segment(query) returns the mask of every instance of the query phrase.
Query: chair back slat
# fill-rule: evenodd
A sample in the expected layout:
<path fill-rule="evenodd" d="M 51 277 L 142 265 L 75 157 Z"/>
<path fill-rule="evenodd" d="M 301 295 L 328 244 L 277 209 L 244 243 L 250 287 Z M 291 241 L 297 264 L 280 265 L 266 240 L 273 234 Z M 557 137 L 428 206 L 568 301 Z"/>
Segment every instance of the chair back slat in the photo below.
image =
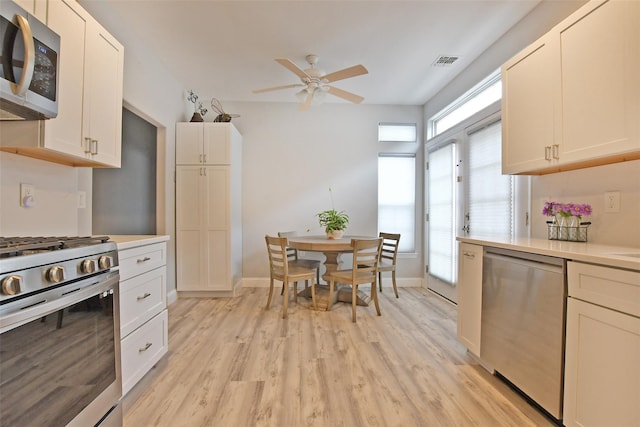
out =
<path fill-rule="evenodd" d="M 287 253 L 288 239 L 285 237 L 275 237 L 266 235 L 265 239 L 268 251 L 270 266 L 270 271 L 278 275 L 288 275 L 288 261 Z"/>
<path fill-rule="evenodd" d="M 399 241 L 401 236 L 400 234 L 385 233 L 381 232 L 379 235 L 383 240 L 381 248 L 380 258 L 384 261 L 388 261 L 390 263 L 395 264 L 398 252 Z"/>
<path fill-rule="evenodd" d="M 375 275 L 377 271 L 382 242 L 382 238 L 376 239 L 352 239 L 351 244 L 353 251 L 353 266 L 352 273 L 355 281 L 355 276 L 361 276 L 364 274 L 371 274 Z"/>
<path fill-rule="evenodd" d="M 294 261 L 298 260 L 298 253 L 297 249 L 291 247 L 287 247 L 286 249 L 287 257 L 289 261 Z M 278 232 L 278 237 L 284 237 L 288 238 L 297 236 L 297 233 L 294 231 L 291 231 L 287 232 Z"/>

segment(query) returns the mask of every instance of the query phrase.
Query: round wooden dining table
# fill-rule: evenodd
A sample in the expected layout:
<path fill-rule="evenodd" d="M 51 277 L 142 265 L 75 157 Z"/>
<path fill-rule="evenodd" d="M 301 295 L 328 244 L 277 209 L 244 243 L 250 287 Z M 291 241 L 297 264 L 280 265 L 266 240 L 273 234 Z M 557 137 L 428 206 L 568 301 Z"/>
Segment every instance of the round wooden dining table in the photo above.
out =
<path fill-rule="evenodd" d="M 324 265 L 325 271 L 322 277 L 328 284 L 330 273 L 339 269 L 343 262 L 340 258 L 341 254 L 354 252 L 351 245 L 351 239 L 375 239 L 379 237 L 365 236 L 356 236 L 346 235 L 339 239 L 330 239 L 323 235 L 311 235 L 309 236 L 295 236 L 289 238 L 289 246 L 300 251 L 322 252 L 325 257 Z M 342 291 L 342 287 L 338 284 L 337 289 L 334 296 L 332 296 L 334 301 L 351 302 L 351 292 L 349 288 Z M 370 296 L 359 290 L 357 305 L 368 305 Z"/>

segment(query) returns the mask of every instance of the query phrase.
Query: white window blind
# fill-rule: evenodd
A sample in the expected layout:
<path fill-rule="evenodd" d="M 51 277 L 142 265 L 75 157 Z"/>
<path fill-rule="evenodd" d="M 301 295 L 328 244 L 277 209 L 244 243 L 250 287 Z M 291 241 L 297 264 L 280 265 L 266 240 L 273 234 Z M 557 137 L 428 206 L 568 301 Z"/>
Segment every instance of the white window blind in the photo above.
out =
<path fill-rule="evenodd" d="M 511 237 L 513 220 L 513 178 L 509 175 L 501 175 L 501 122 L 497 121 L 468 135 L 468 148 L 469 152 L 467 166 L 468 181 L 467 202 L 469 232 L 473 235 L 493 237 Z"/>
<path fill-rule="evenodd" d="M 452 142 L 445 146 L 429 153 L 428 184 L 428 212 L 429 216 L 428 229 L 428 265 L 430 274 L 448 283 L 454 283 L 456 277 L 455 272 L 456 261 L 455 248 L 455 189 L 454 185 L 455 179 L 455 146 Z"/>
<path fill-rule="evenodd" d="M 415 252 L 415 247 L 415 156 L 411 155 L 402 156 L 396 155 L 380 155 L 378 163 L 378 230 L 382 232 L 401 234 L 398 252 Z"/>

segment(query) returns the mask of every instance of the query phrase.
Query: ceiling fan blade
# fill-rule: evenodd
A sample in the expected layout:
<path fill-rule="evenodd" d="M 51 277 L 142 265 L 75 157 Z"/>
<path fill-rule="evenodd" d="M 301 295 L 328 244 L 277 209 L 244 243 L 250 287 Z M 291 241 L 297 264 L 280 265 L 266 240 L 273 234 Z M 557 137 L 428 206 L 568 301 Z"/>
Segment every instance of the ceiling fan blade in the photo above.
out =
<path fill-rule="evenodd" d="M 300 105 L 299 110 L 300 111 L 305 111 L 309 110 L 310 107 L 312 102 L 313 96 L 313 92 L 309 92 L 304 102 Z"/>
<path fill-rule="evenodd" d="M 309 79 L 310 77 L 306 72 L 301 69 L 294 63 L 288 59 L 286 58 L 277 58 L 274 60 L 295 74 L 302 79 Z"/>
<path fill-rule="evenodd" d="M 278 90 L 291 88 L 298 87 L 302 87 L 306 85 L 299 83 L 298 84 L 294 84 L 279 86 L 260 89 L 254 90 L 253 89 L 252 93 L 261 93 L 265 92 Z"/>
<path fill-rule="evenodd" d="M 328 86 L 328 93 L 333 94 L 331 95 L 337 96 L 353 103 L 359 104 L 365 99 L 358 95 L 332 86 Z"/>
<path fill-rule="evenodd" d="M 362 65 L 357 65 L 345 69 L 330 73 L 322 77 L 322 80 L 328 82 L 333 82 L 361 75 L 368 74 L 368 70 Z"/>

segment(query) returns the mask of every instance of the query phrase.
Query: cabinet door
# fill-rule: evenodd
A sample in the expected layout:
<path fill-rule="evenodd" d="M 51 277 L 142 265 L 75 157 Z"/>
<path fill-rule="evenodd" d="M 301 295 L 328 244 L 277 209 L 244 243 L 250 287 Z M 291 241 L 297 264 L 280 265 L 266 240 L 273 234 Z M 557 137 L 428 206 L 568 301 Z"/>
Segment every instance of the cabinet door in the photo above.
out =
<path fill-rule="evenodd" d="M 85 75 L 84 121 L 83 136 L 85 143 L 90 139 L 91 159 L 102 164 L 120 168 L 121 160 L 122 115 L 123 65 L 124 52 L 122 45 L 109 34 L 96 22 L 92 20 L 87 35 L 87 45 L 85 61 L 86 70 Z"/>
<path fill-rule="evenodd" d="M 577 19 L 564 22 L 560 31 L 561 53 L 562 99 L 563 132 L 560 157 L 563 164 L 617 155 L 640 150 L 640 70 L 640 1 L 607 1 L 590 3 Z"/>
<path fill-rule="evenodd" d="M 208 166 L 206 170 L 206 216 L 207 220 L 206 229 L 207 244 L 205 264 L 207 268 L 206 276 L 207 280 L 206 290 L 231 290 L 231 275 L 230 270 L 231 266 L 229 238 L 230 228 L 229 208 L 230 204 L 230 175 L 228 166 Z"/>
<path fill-rule="evenodd" d="M 54 119 L 46 120 L 45 125 L 44 147 L 81 158 L 86 157 L 85 148 L 82 137 L 83 107 L 85 39 L 89 17 L 76 1 L 62 0 L 51 0 L 48 4 L 48 26 L 61 36 L 61 47 L 59 81 L 59 91 L 60 95 L 58 116 Z"/>
<path fill-rule="evenodd" d="M 567 311 L 564 402 L 563 421 L 565 426 L 640 426 L 640 363 L 640 319 L 569 297 Z"/>
<path fill-rule="evenodd" d="M 482 268 L 483 246 L 461 243 L 459 246 L 459 271 L 457 288 L 458 292 L 457 338 L 466 346 L 469 351 L 478 356 L 480 355 L 481 329 L 482 287 Z"/>
<path fill-rule="evenodd" d="M 205 123 L 204 128 L 204 163 L 209 164 L 222 165 L 226 165 L 230 164 L 230 152 L 229 123 Z"/>
<path fill-rule="evenodd" d="M 176 123 L 176 164 L 181 165 L 195 165 L 203 163 L 203 139 L 204 135 L 203 127 L 203 123 Z"/>
<path fill-rule="evenodd" d="M 557 116 L 558 92 L 558 65 L 559 61 L 556 38 L 552 34 L 547 34 L 503 65 L 502 70 L 503 97 L 502 102 L 503 126 L 502 169 L 503 173 L 515 174 L 553 166 L 557 161 L 553 155 L 555 150 L 557 155 L 557 140 L 560 123 Z"/>
<path fill-rule="evenodd" d="M 202 167 L 196 166 L 179 166 L 176 171 L 176 229 L 177 289 L 183 291 L 202 290 L 205 277 L 206 266 L 202 263 L 206 257 L 202 254 L 206 247 L 207 234 L 202 231 L 204 221 L 203 199 L 206 195 Z"/>

